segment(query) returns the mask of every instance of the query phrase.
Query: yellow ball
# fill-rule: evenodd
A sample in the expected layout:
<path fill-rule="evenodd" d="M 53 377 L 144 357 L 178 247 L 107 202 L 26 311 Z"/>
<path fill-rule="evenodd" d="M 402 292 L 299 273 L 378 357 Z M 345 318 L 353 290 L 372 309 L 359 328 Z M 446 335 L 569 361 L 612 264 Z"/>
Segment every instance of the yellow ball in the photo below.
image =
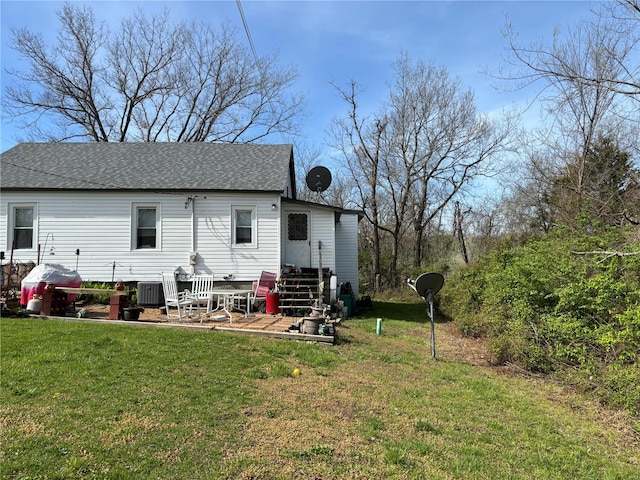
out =
<path fill-rule="evenodd" d="M 293 372 L 294 376 L 295 374 L 296 376 L 301 374 L 301 371 L 297 368 L 295 368 Z"/>

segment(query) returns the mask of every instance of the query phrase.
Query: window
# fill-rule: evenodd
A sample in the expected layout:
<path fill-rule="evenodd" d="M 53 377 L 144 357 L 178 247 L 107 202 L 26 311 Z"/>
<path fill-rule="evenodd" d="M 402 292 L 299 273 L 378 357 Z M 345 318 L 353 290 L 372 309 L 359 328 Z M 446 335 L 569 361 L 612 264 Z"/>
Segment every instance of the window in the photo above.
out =
<path fill-rule="evenodd" d="M 157 207 L 150 205 L 135 205 L 135 217 L 136 221 L 135 226 L 135 234 L 134 249 L 157 249 L 157 236 L 158 231 L 157 224 Z"/>
<path fill-rule="evenodd" d="M 232 228 L 233 240 L 233 245 L 251 246 L 255 246 L 256 242 L 255 233 L 255 211 L 255 207 L 243 207 L 238 206 L 232 207 L 233 217 L 233 224 Z"/>
<path fill-rule="evenodd" d="M 13 225 L 13 240 L 15 249 L 34 249 L 34 229 L 35 209 L 35 205 L 16 205 L 12 207 L 13 213 L 12 219 Z"/>
<path fill-rule="evenodd" d="M 299 213 L 293 214 L 293 213 L 288 215 L 288 239 L 293 241 L 294 240 L 308 240 L 308 227 L 307 214 L 302 213 L 298 214 Z"/>

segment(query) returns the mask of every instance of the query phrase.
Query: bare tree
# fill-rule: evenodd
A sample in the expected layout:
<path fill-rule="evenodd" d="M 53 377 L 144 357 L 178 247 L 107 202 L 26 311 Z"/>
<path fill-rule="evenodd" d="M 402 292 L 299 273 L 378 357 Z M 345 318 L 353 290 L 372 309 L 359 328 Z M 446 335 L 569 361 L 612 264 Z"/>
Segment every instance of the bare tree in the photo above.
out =
<path fill-rule="evenodd" d="M 477 113 L 473 92 L 462 87 L 459 79 L 451 78 L 445 68 L 427 65 L 420 61 L 414 63 L 403 53 L 396 63 L 396 81 L 389 92 L 389 117 L 393 127 L 393 137 L 390 143 L 390 154 L 404 170 L 403 176 L 408 196 L 401 201 L 409 203 L 408 207 L 410 220 L 414 233 L 414 245 L 413 266 L 418 267 L 422 264 L 424 235 L 428 226 L 453 200 L 463 189 L 480 176 L 489 175 L 496 170 L 498 156 L 510 148 L 510 138 L 514 125 L 507 115 L 495 121 Z"/>
<path fill-rule="evenodd" d="M 460 250 L 463 260 L 465 264 L 469 264 L 469 258 L 467 250 L 466 242 L 464 236 L 464 229 L 463 224 L 464 216 L 470 211 L 468 210 L 463 213 L 459 201 L 455 201 L 454 214 L 453 234 L 457 239 L 459 244 Z"/>
<path fill-rule="evenodd" d="M 613 148 L 600 149 L 604 138 L 622 152 L 638 151 L 639 99 L 637 55 L 640 32 L 640 13 L 636 0 L 626 0 L 616 3 L 602 4 L 594 22 L 582 21 L 561 37 L 559 31 L 554 32 L 552 43 L 548 45 L 542 42 L 525 47 L 516 44 L 514 29 L 510 25 L 506 35 L 512 55 L 511 63 L 520 67 L 517 73 L 502 77 L 515 82 L 517 89 L 538 81 L 542 83 L 539 96 L 547 113 L 550 124 L 546 130 L 540 130 L 535 138 L 536 149 L 529 156 L 529 181 L 520 183 L 515 189 L 521 194 L 531 195 L 529 204 L 535 213 L 534 218 L 546 231 L 557 222 L 577 226 L 577 219 L 587 213 L 595 220 L 610 222 L 613 216 L 623 219 L 622 199 L 609 188 L 606 201 L 604 193 L 607 185 L 618 182 L 619 169 L 596 159 L 605 151 L 612 152 Z M 620 163 L 615 155 L 606 154 L 608 161 Z M 632 171 L 632 165 L 625 156 L 623 163 Z M 613 205 L 619 205 L 619 212 L 612 213 Z M 629 13 L 625 18 L 620 15 L 625 12 Z"/>
<path fill-rule="evenodd" d="M 423 259 L 423 245 L 430 223 L 439 218 L 446 207 L 475 179 L 482 175 L 488 175 L 495 164 L 490 165 L 489 160 L 496 158 L 509 147 L 509 137 L 513 126 L 509 120 L 495 121 L 477 114 L 472 92 L 462 88 L 459 80 L 450 78 L 445 68 L 412 61 L 403 52 L 396 61 L 394 83 L 389 86 L 389 95 L 376 114 L 367 116 L 360 113 L 359 96 L 362 92 L 353 81 L 348 89 L 338 90 L 348 106 L 348 114 L 334 121 L 332 133 L 336 148 L 346 161 L 349 173 L 355 182 L 362 209 L 374 228 L 374 261 L 380 261 L 380 233 L 384 232 L 389 239 L 390 256 L 387 278 L 392 286 L 398 282 L 398 268 L 404 236 L 413 232 L 413 265 L 419 268 Z"/>
<path fill-rule="evenodd" d="M 605 88 L 616 94 L 621 94 L 640 100 L 640 66 L 637 62 L 640 45 L 640 5 L 637 0 L 618 0 L 614 2 L 602 2 L 593 21 L 584 21 L 572 30 L 567 41 L 563 41 L 559 30 L 554 31 L 551 44 L 539 42 L 525 46 L 518 44 L 514 27 L 508 23 L 505 34 L 512 56 L 508 63 L 517 68 L 515 72 L 502 72 L 501 77 L 516 81 L 518 87 L 524 87 L 540 80 L 550 85 L 562 82 Z M 575 62 L 575 54 L 581 54 L 607 64 L 605 68 L 601 65 L 596 68 L 583 68 L 590 65 L 583 62 Z M 585 43 L 576 43 L 577 38 L 588 39 Z M 575 51 L 579 47 L 583 52 Z"/>
<path fill-rule="evenodd" d="M 456 227 L 462 228 L 469 252 L 469 261 L 472 261 L 488 253 L 505 238 L 505 234 L 512 233 L 518 233 L 517 228 L 522 224 L 513 217 L 513 213 L 518 213 L 520 209 L 511 210 L 508 205 L 508 198 L 498 189 L 491 198 L 483 198 L 483 202 L 475 202 L 472 207 L 467 207 L 462 213 L 462 222 L 454 222 L 454 237 L 456 233 Z M 516 228 L 511 230 L 512 221 Z"/>
<path fill-rule="evenodd" d="M 348 106 L 348 112 L 344 119 L 335 119 L 329 132 L 334 142 L 334 146 L 343 156 L 346 162 L 346 169 L 353 180 L 357 205 L 363 212 L 368 222 L 372 225 L 371 238 L 367 240 L 371 247 L 374 281 L 374 291 L 379 291 L 381 287 L 379 280 L 381 273 L 381 265 L 380 258 L 381 252 L 380 231 L 383 227 L 382 212 L 380 204 L 379 186 L 381 182 L 382 142 L 386 124 L 379 119 L 371 119 L 365 116 L 361 118 L 358 101 L 358 96 L 361 91 L 356 82 L 352 81 L 347 89 L 341 89 L 336 87 L 341 97 Z"/>
<path fill-rule="evenodd" d="M 66 3 L 58 13 L 60 28 L 56 45 L 47 47 L 40 36 L 23 29 L 12 31 L 12 47 L 29 61 L 30 71 L 10 71 L 15 80 L 4 89 L 5 111 L 14 118 L 22 119 L 31 137 L 55 141 L 82 139 L 97 141 L 155 141 L 244 143 L 257 141 L 277 132 L 296 133 L 304 98 L 288 92 L 298 75 L 293 69 L 280 66 L 275 56 L 253 57 L 229 28 L 223 26 L 217 29 L 205 24 L 172 24 L 169 9 L 148 19 L 140 10 L 131 17 L 123 20 L 118 31 L 112 36 L 105 24 L 97 25 L 91 7 Z M 51 126 L 45 133 L 37 128 L 46 120 Z"/>
<path fill-rule="evenodd" d="M 545 148 L 545 143 L 549 141 L 541 132 L 523 132 L 520 140 L 521 144 L 519 150 L 522 165 L 510 173 L 502 182 L 507 190 L 502 206 L 505 212 L 506 227 L 508 231 L 524 237 L 532 234 L 547 233 L 557 222 L 556 214 L 560 206 L 553 204 L 551 193 L 552 185 L 563 173 L 563 167 L 551 148 Z"/>

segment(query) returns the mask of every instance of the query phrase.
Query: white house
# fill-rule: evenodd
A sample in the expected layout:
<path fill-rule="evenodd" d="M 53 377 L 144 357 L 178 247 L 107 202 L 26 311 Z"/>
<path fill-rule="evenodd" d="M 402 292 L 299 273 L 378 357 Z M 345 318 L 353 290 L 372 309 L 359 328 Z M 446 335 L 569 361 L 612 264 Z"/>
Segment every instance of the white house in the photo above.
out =
<path fill-rule="evenodd" d="M 258 278 L 262 270 L 277 272 L 285 265 L 330 269 L 338 278 L 338 282 L 349 282 L 358 296 L 358 212 L 296 199 L 293 149 L 291 145 L 184 143 L 24 143 L 0 154 L 0 249 L 16 261 L 36 261 L 40 251 L 40 263 L 56 263 L 77 271 L 85 281 L 158 281 L 162 272 L 177 271 L 185 280 L 191 273 L 213 273 L 218 280 L 231 273 L 236 281 L 250 281 Z"/>

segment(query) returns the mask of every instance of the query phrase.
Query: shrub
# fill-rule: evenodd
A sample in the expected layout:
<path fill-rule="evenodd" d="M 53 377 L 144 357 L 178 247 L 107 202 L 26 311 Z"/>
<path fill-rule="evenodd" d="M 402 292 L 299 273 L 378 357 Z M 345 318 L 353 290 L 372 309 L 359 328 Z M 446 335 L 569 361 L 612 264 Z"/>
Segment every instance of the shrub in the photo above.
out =
<path fill-rule="evenodd" d="M 107 291 L 103 294 L 83 294 L 79 296 L 78 300 L 82 300 L 88 303 L 110 304 L 110 295 Z M 105 289 L 106 290 L 114 288 L 112 284 L 104 282 L 83 282 L 83 288 Z"/>
<path fill-rule="evenodd" d="M 607 402 L 640 410 L 638 386 L 640 382 L 637 366 L 640 347 L 640 258 L 636 256 L 622 257 L 586 254 L 601 250 L 639 251 L 640 243 L 625 242 L 625 230 L 617 229 L 593 235 L 577 235 L 573 232 L 559 230 L 541 239 L 534 239 L 519 247 L 506 242 L 472 266 L 459 269 L 449 275 L 441 296 L 441 308 L 447 316 L 455 319 L 461 331 L 468 335 L 486 335 L 493 355 L 498 362 L 513 362 L 530 371 L 545 372 L 577 370 L 578 374 L 599 383 L 595 388 Z"/>

